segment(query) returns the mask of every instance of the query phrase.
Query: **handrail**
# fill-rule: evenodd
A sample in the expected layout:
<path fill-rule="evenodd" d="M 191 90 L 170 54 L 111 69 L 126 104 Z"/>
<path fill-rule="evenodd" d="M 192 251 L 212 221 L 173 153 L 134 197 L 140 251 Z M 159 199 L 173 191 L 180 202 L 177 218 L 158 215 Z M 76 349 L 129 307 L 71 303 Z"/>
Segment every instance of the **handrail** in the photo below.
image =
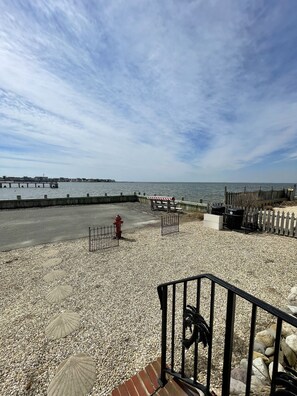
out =
<path fill-rule="evenodd" d="M 161 295 L 162 291 L 162 287 L 167 286 L 176 285 L 182 283 L 191 281 L 205 278 L 215 282 L 217 284 L 231 291 L 240 297 L 241 297 L 263 309 L 269 313 L 279 317 L 283 320 L 287 322 L 297 328 L 297 318 L 295 318 L 283 311 L 261 300 L 247 292 L 246 292 L 227 282 L 211 274 L 206 274 L 185 278 L 178 280 L 165 283 L 158 285 L 157 289 L 161 305 L 162 310 Z"/>
<path fill-rule="evenodd" d="M 297 329 L 297 318 L 296 318 L 225 281 L 211 274 L 202 274 L 200 275 L 181 279 L 161 284 L 157 288 L 161 306 L 162 314 L 161 373 L 159 381 L 162 387 L 167 383 L 166 373 L 203 391 L 205 395 L 211 396 L 210 386 L 213 329 L 214 313 L 215 289 L 216 285 L 223 287 L 227 292 L 226 320 L 225 331 L 224 354 L 222 376 L 222 395 L 228 395 L 230 389 L 231 367 L 233 343 L 236 300 L 237 296 L 247 301 L 252 304 L 252 314 L 250 322 L 250 334 L 248 350 L 248 364 L 247 371 L 246 396 L 250 396 L 253 359 L 253 351 L 257 311 L 257 307 L 274 316 L 277 320 L 275 343 L 275 351 L 274 362 L 278 363 L 282 326 L 283 320 Z M 175 320 L 177 285 L 183 285 L 182 309 L 183 315 L 181 353 L 181 368 L 179 372 L 175 370 Z M 186 327 L 192 324 L 196 329 L 196 338 L 194 348 L 194 375 L 192 379 L 185 376 L 185 349 L 189 348 L 193 341 L 191 336 L 191 342 L 185 338 Z M 198 383 L 196 374 L 198 362 L 198 344 L 201 340 L 205 340 L 207 336 L 206 344 L 208 344 L 207 376 L 206 384 Z M 201 282 L 204 278 L 211 282 L 210 305 L 210 311 L 209 324 L 206 323 L 199 313 Z M 286 383 L 286 379 L 278 374 L 278 364 L 274 363 L 271 384 L 271 391 L 270 395 L 274 395 L 277 385 Z M 187 291 L 188 285 L 192 282 L 197 282 L 196 307 L 187 305 Z M 166 359 L 167 355 L 167 351 L 170 347 L 167 344 L 167 320 L 170 313 L 172 314 L 171 345 L 171 365 L 168 365 Z M 172 287 L 172 310 L 168 309 L 168 290 Z M 293 383 L 297 388 L 297 379 L 293 378 Z M 287 381 L 289 391 L 292 382 Z M 204 330 L 208 334 L 202 334 Z M 289 372 L 289 377 L 292 376 Z"/>

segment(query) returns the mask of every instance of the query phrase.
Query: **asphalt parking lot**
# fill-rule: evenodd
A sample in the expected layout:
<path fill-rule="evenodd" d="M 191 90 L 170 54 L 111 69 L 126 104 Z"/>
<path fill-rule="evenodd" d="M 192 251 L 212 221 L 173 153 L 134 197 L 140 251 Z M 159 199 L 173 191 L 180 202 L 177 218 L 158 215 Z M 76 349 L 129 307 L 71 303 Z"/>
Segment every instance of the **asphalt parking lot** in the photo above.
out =
<path fill-rule="evenodd" d="M 59 206 L 43 208 L 37 208 L 10 210 L 4 210 L 0 211 L 0 251 L 9 250 L 23 247 L 79 238 L 88 236 L 88 228 L 93 225 L 100 226 L 107 226 L 112 224 L 117 214 L 120 214 L 124 222 L 122 230 L 124 235 L 125 231 L 132 230 L 152 224 L 156 224 L 159 222 L 158 218 L 148 211 L 143 211 L 141 207 L 138 203 L 130 204 L 112 204 L 67 206 Z"/>

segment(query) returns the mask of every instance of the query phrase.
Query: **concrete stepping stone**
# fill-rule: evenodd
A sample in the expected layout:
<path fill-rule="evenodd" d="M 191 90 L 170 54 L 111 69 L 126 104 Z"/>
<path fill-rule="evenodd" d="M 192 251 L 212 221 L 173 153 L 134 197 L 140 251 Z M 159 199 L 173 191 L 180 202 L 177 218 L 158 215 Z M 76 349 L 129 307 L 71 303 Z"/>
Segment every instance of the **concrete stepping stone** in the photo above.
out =
<path fill-rule="evenodd" d="M 43 277 L 44 281 L 49 282 L 56 280 L 62 279 L 67 274 L 66 271 L 62 270 L 55 270 L 47 274 Z"/>
<path fill-rule="evenodd" d="M 54 258 L 47 259 L 42 265 L 44 268 L 48 268 L 61 264 L 63 260 L 62 259 L 57 257 L 53 257 Z"/>
<path fill-rule="evenodd" d="M 45 251 L 41 250 L 40 255 L 41 258 L 49 258 L 57 256 L 60 254 L 60 251 L 56 249 L 52 248 L 48 248 L 50 249 L 45 249 L 43 250 Z"/>
<path fill-rule="evenodd" d="M 50 396 L 84 396 L 90 392 L 94 384 L 96 377 L 96 365 L 94 359 L 86 354 L 80 353 L 69 358 L 61 363 L 58 368 L 55 376 L 49 385 L 47 395 Z"/>
<path fill-rule="evenodd" d="M 72 294 L 73 290 L 72 286 L 68 285 L 59 285 L 49 292 L 46 297 L 46 300 L 51 303 L 57 303 L 62 301 Z"/>
<path fill-rule="evenodd" d="M 62 338 L 68 335 L 79 328 L 80 324 L 80 318 L 79 314 L 71 311 L 66 311 L 59 314 L 52 319 L 49 325 L 45 328 L 45 333 L 48 339 L 57 339 Z"/>

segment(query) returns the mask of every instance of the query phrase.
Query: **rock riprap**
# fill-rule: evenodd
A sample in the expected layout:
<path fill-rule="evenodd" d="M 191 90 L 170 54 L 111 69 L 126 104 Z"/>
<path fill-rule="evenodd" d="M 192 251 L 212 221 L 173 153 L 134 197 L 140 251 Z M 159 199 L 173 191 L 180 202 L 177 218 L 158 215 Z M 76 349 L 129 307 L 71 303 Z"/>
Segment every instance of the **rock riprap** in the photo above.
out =
<path fill-rule="evenodd" d="M 256 348 L 253 353 L 253 361 L 251 381 L 251 389 L 254 393 L 252 394 L 269 394 L 270 390 L 270 385 L 272 377 L 275 348 L 274 342 L 275 340 L 276 326 L 273 325 L 268 328 L 256 334 L 254 344 L 254 349 Z M 282 328 L 279 353 L 278 372 L 286 372 L 285 367 L 288 366 L 297 371 L 297 328 L 294 327 L 284 322 Z M 232 382 L 230 388 L 230 395 L 245 395 L 246 379 L 246 375 L 248 362 L 247 359 L 242 359 L 239 367 L 234 368 L 231 373 Z"/>
<path fill-rule="evenodd" d="M 292 287 L 290 293 L 288 297 L 288 304 L 287 306 L 290 313 L 294 315 L 297 315 L 297 286 L 293 286 L 295 287 Z"/>

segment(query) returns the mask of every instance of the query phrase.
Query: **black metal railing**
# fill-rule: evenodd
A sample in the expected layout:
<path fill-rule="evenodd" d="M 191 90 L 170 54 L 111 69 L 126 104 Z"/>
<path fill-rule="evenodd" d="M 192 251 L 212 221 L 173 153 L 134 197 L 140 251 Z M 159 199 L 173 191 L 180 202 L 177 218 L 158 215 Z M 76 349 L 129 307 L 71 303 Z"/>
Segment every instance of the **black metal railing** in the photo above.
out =
<path fill-rule="evenodd" d="M 177 213 L 173 213 L 175 214 L 168 214 L 161 216 L 161 235 L 163 236 L 168 234 L 175 233 L 179 232 L 179 214 Z"/>
<path fill-rule="evenodd" d="M 244 306 L 247 310 L 241 319 L 245 322 L 247 329 L 247 341 L 244 349 L 247 356 L 246 384 L 245 391 L 246 396 L 251 395 L 251 381 L 253 362 L 254 341 L 256 333 L 256 327 L 263 326 L 265 315 L 265 326 L 268 317 L 271 322 L 276 322 L 274 362 L 270 387 L 270 395 L 297 395 L 297 379 L 294 375 L 294 371 L 289 368 L 285 374 L 278 373 L 279 355 L 283 321 L 297 328 L 297 319 L 281 310 L 266 303 L 246 292 L 210 274 L 204 274 L 198 276 L 161 284 L 157 288 L 161 305 L 162 315 L 161 370 L 160 385 L 164 386 L 167 381 L 166 376 L 170 375 L 188 384 L 201 390 L 208 396 L 212 395 L 211 390 L 212 373 L 220 384 L 221 394 L 226 396 L 230 393 L 231 371 L 234 348 L 234 339 L 236 339 L 235 324 L 237 312 L 236 304 Z M 217 341 L 214 335 L 214 322 L 219 323 L 223 326 L 224 334 L 220 334 L 221 340 Z M 213 352 L 217 345 L 222 349 L 222 361 L 213 361 Z M 200 358 L 204 360 L 204 381 L 200 380 L 199 362 Z M 191 351 L 191 364 L 186 373 L 186 349 Z M 191 338 L 187 338 L 188 328 L 192 326 Z M 206 348 L 202 350 L 200 346 L 202 341 Z M 282 384 L 282 389 L 278 388 Z"/>
<path fill-rule="evenodd" d="M 92 252 L 103 249 L 119 246 L 119 241 L 117 237 L 116 239 L 116 234 L 115 225 L 111 225 L 109 226 L 105 226 L 99 227 L 95 226 L 89 227 L 89 251 Z"/>

